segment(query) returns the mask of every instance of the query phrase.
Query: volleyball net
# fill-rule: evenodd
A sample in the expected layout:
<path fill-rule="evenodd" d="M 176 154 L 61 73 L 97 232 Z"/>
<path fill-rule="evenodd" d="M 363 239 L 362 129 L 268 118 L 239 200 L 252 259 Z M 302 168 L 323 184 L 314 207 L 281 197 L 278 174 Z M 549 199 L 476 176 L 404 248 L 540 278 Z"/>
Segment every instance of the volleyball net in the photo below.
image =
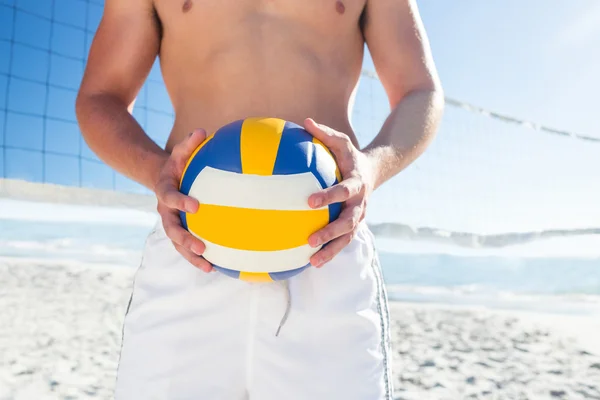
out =
<path fill-rule="evenodd" d="M 600 132 L 589 135 L 551 128 L 447 98 L 444 116 L 438 135 L 429 149 L 414 163 L 376 191 L 369 205 L 368 220 L 375 224 L 382 223 L 442 230 L 487 233 L 558 229 L 581 229 L 600 226 Z M 147 190 L 108 167 L 88 148 L 80 133 L 74 114 L 74 104 L 91 42 L 102 13 L 102 2 L 97 0 L 70 0 L 68 13 L 59 6 L 61 1 L 0 3 L 0 195 L 33 199 L 66 201 L 77 198 L 109 204 L 117 202 L 129 206 L 149 203 Z M 174 114 L 162 80 L 159 66 L 156 62 L 136 101 L 133 115 L 151 138 L 163 147 L 172 126 Z M 363 70 L 352 114 L 352 123 L 362 145 L 367 144 L 377 133 L 390 111 L 383 87 L 373 71 Z"/>

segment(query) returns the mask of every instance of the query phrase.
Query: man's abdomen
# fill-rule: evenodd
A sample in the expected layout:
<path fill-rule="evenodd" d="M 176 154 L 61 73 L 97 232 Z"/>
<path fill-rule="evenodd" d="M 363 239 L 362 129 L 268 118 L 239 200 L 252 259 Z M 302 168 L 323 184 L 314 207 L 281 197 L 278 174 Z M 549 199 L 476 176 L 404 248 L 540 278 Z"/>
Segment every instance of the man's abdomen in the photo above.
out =
<path fill-rule="evenodd" d="M 311 48 L 305 43 L 291 41 L 276 48 L 271 48 L 268 43 L 243 43 L 225 46 L 226 50 L 192 54 L 182 61 L 180 51 L 163 50 L 161 65 L 165 83 L 175 110 L 176 119 L 167 148 L 171 148 L 195 128 L 202 128 L 211 133 L 230 122 L 251 117 L 272 117 L 284 119 L 301 125 L 306 118 L 311 118 L 330 127 L 353 136 L 349 117 L 349 102 L 359 79 L 362 59 L 362 43 L 357 51 L 349 51 L 342 55 Z"/>

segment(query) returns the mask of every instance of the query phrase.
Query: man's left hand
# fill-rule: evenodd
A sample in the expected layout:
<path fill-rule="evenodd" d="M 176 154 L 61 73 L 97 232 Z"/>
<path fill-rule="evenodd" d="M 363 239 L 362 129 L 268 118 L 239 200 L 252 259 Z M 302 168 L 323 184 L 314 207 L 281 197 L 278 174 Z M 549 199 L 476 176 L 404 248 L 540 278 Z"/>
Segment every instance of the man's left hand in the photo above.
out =
<path fill-rule="evenodd" d="M 320 267 L 329 261 L 351 242 L 357 230 L 359 224 L 365 217 L 367 200 L 375 185 L 372 161 L 356 147 L 347 135 L 326 126 L 317 123 L 309 118 L 304 121 L 304 128 L 312 135 L 328 147 L 334 156 L 342 177 L 342 181 L 333 186 L 311 195 L 309 199 L 309 206 L 313 208 L 321 208 L 333 203 L 343 202 L 342 211 L 337 219 L 309 237 L 309 245 L 313 248 L 328 242 L 326 246 L 312 256 L 310 261 L 313 266 Z"/>

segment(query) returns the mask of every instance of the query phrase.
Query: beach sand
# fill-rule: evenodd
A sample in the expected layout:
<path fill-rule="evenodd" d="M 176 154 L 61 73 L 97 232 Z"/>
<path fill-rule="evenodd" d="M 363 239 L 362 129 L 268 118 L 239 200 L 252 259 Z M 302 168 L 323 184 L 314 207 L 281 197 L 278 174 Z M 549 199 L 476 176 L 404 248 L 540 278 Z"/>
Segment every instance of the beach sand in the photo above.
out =
<path fill-rule="evenodd" d="M 392 335 L 395 399 L 600 399 L 600 359 L 594 336 L 600 333 L 600 323 L 590 317 L 561 316 L 392 302 L 390 306 Z M 89 399 L 111 399 L 120 346 L 122 323 L 134 272 L 134 268 L 60 261 L 0 258 L 0 400 Z"/>

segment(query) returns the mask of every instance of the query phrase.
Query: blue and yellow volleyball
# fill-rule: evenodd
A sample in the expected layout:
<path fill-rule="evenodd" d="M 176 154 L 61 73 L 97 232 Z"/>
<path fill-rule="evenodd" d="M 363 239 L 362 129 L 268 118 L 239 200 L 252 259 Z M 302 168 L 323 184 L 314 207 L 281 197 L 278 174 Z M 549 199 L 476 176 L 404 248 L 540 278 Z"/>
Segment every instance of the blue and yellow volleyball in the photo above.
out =
<path fill-rule="evenodd" d="M 321 247 L 311 248 L 308 243 L 309 236 L 337 218 L 341 209 L 340 202 L 317 209 L 309 208 L 308 199 L 311 194 L 338 183 L 341 179 L 335 160 L 328 149 L 300 126 L 291 122 L 275 118 L 248 118 L 224 126 L 208 137 L 193 153 L 184 170 L 180 186 L 181 192 L 197 199 L 201 205 L 196 213 L 181 213 L 182 225 L 207 246 L 203 256 L 215 269 L 231 277 L 249 281 L 260 282 L 288 279 L 310 266 L 309 258 Z"/>

